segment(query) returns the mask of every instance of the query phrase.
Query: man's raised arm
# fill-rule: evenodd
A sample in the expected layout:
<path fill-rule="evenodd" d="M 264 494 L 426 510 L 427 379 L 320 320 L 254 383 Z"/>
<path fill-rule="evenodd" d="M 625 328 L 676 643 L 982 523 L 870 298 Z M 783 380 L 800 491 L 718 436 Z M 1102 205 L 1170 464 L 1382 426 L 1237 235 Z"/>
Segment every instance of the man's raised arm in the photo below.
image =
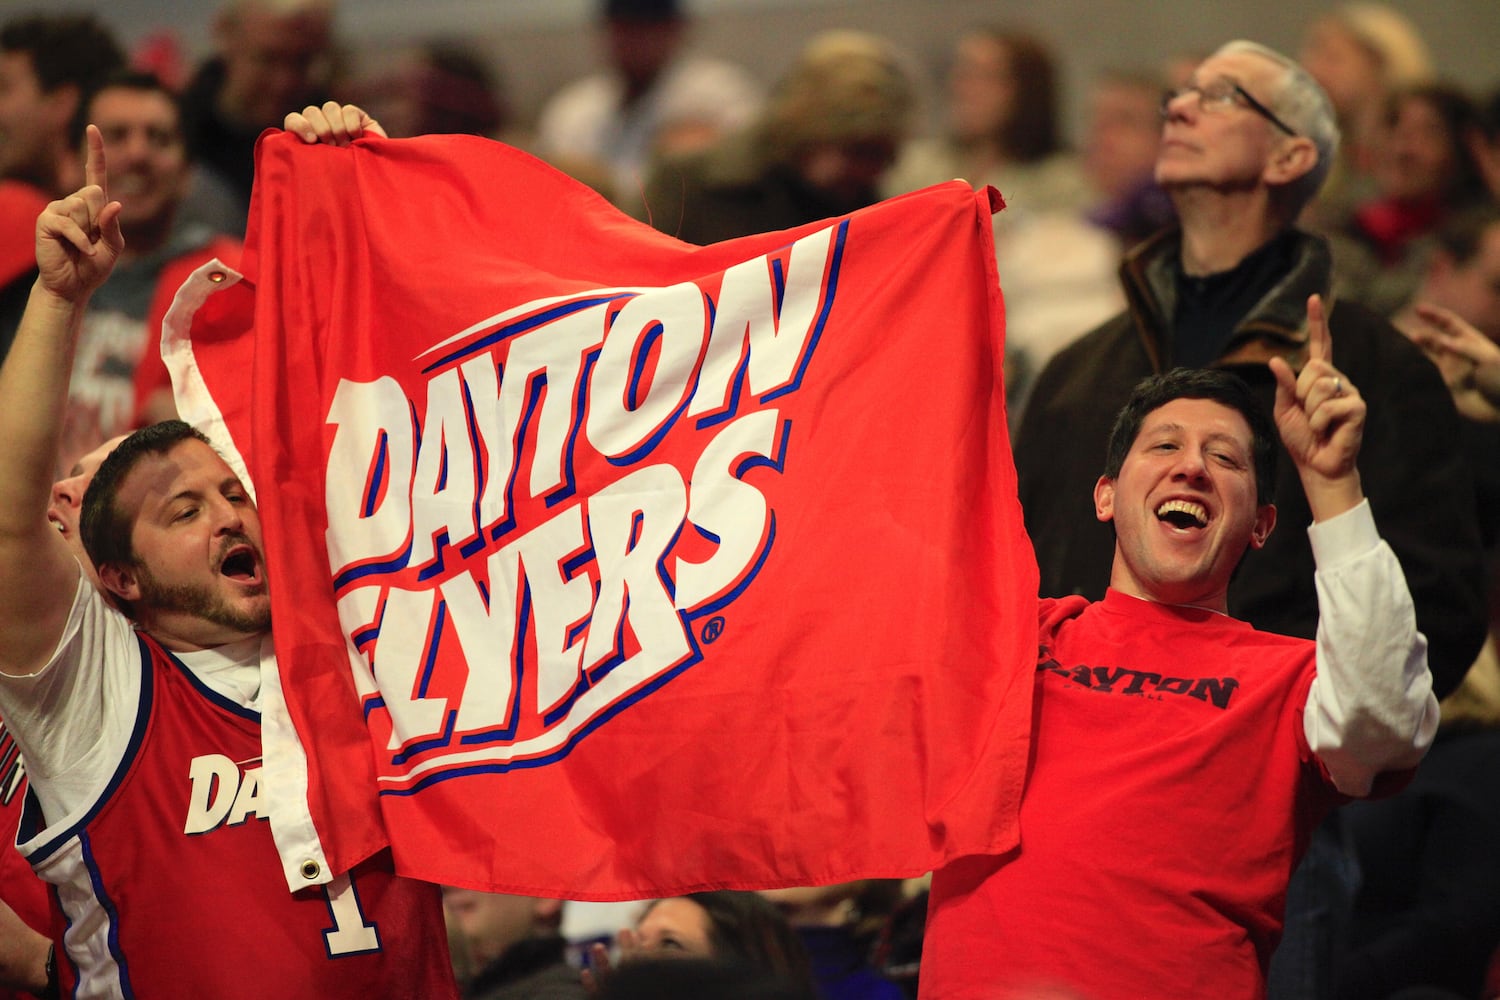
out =
<path fill-rule="evenodd" d="M 0 672 L 21 675 L 42 667 L 62 633 L 80 574 L 78 564 L 46 517 L 76 343 L 90 296 L 108 276 L 124 245 L 117 220 L 121 204 L 108 200 L 103 141 L 97 129 L 89 125 L 85 188 L 48 206 L 36 223 L 36 250 L 39 272 L 13 344 L 0 371 L 0 469 L 0 632 L 6 639 L 0 650 Z"/>
<path fill-rule="evenodd" d="M 1319 614 L 1317 633 L 1317 671 L 1302 719 L 1308 743 L 1341 793 L 1366 796 L 1379 773 L 1415 766 L 1431 743 L 1439 716 L 1427 663 L 1425 638 L 1417 631 L 1413 601 L 1395 554 L 1377 533 L 1356 466 L 1367 409 L 1359 391 L 1333 365 L 1331 340 L 1321 299 L 1314 295 L 1308 303 L 1309 361 L 1297 375 L 1282 358 L 1271 360 L 1277 381 L 1276 422 L 1301 479 L 1315 523 L 1308 530 L 1315 558 Z"/>

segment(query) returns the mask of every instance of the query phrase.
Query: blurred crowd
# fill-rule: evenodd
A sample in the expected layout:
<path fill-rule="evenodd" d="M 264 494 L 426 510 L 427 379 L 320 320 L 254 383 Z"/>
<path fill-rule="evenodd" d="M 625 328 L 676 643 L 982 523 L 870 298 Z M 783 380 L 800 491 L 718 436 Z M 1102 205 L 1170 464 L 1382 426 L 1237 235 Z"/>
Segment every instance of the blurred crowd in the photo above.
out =
<path fill-rule="evenodd" d="M 17 13 L 0 22 L 0 357 L 8 346 L 35 275 L 32 228 L 43 205 L 81 186 L 84 125 L 102 130 L 126 253 L 93 302 L 77 351 L 59 475 L 100 442 L 174 413 L 155 339 L 177 286 L 207 259 L 237 259 L 250 205 L 255 139 L 289 112 L 333 98 L 365 107 L 393 138 L 456 132 L 504 140 L 545 159 L 659 230 L 696 244 L 793 227 L 953 178 L 997 189 L 1006 205 L 994 218 L 994 245 L 1006 310 L 1005 390 L 1013 435 L 1050 360 L 1132 303 L 1118 275 L 1127 252 L 1178 223 L 1175 203 L 1156 181 L 1166 94 L 1192 83 L 1194 53 L 1160 66 L 1121 63 L 1086 82 L 1086 111 L 1076 145 L 1066 136 L 1060 107 L 1067 53 L 1053 41 L 1004 24 L 955 30 L 945 78 L 929 81 L 895 42 L 850 28 L 808 38 L 777 80 L 696 51 L 691 10 L 682 0 L 605 0 L 598 4 L 599 69 L 553 94 L 534 122 L 517 119 L 500 68 L 460 40 L 415 41 L 361 77 L 343 73 L 333 0 L 227 0 L 215 16 L 213 55 L 190 68 L 166 30 L 127 52 L 104 21 L 84 14 Z M 1394 6 L 1351 2 L 1310 18 L 1295 56 L 1328 95 L 1341 136 L 1323 189 L 1300 210 L 1297 228 L 1325 239 L 1332 257 L 1334 297 L 1381 316 L 1421 349 L 1452 397 L 1467 474 L 1451 491 L 1470 491 L 1493 596 L 1500 588 L 1500 90 L 1478 94 L 1449 82 L 1418 32 Z M 926 890 L 921 880 L 765 893 L 707 893 L 644 904 L 601 906 L 449 890 L 445 899 L 456 964 L 469 997 L 785 996 L 892 1000 L 916 994 Z M 1500 669 L 1492 636 L 1475 662 L 1458 664 L 1438 743 L 1409 789 L 1391 798 L 1347 806 L 1336 832 L 1350 895 L 1320 996 L 1500 997 Z M 943 95 L 941 122 L 923 128 L 919 95 L 935 84 Z M 1489 626 L 1500 624 L 1500 599 L 1490 597 Z"/>

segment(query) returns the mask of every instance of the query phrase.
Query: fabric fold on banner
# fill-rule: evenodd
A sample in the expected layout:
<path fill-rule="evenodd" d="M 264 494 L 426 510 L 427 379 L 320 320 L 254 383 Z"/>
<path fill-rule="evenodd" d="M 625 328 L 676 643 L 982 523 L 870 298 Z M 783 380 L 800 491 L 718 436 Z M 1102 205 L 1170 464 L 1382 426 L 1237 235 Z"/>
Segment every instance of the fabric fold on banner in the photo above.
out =
<path fill-rule="evenodd" d="M 436 882 L 504 892 L 605 900 L 922 874 L 960 855 L 1013 849 L 1027 757 L 1034 669 L 1037 574 L 1016 498 L 1002 393 L 1003 316 L 989 223 L 999 198 L 955 181 L 801 228 L 697 248 L 655 232 L 543 163 L 501 144 L 459 135 L 314 147 L 274 131 L 262 136 L 243 273 L 191 297 L 163 342 L 184 412 L 214 414 L 250 470 L 264 525 L 276 648 L 287 712 L 307 752 L 307 805 L 331 871 L 344 870 L 389 841 L 399 872 Z"/>

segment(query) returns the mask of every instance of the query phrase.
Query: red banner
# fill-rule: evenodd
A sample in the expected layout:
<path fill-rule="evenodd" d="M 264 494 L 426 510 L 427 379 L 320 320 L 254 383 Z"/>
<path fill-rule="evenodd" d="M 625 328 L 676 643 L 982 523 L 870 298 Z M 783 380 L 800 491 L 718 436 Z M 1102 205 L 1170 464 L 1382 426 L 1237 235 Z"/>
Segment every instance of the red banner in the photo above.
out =
<path fill-rule="evenodd" d="M 505 145 L 464 137 L 364 141 L 334 149 L 271 133 L 261 143 L 243 281 L 232 274 L 197 311 L 189 356 L 254 480 L 266 534 L 276 643 L 289 710 L 312 761 L 308 804 L 335 869 L 355 863 L 384 826 L 402 872 L 439 882 L 530 894 L 603 899 L 919 874 L 957 855 L 1010 848 L 1026 758 L 1034 661 L 1036 572 L 1016 501 L 1001 388 L 1002 312 L 990 234 L 991 196 L 953 182 L 844 217 L 699 249 L 627 219 L 586 188 Z"/>

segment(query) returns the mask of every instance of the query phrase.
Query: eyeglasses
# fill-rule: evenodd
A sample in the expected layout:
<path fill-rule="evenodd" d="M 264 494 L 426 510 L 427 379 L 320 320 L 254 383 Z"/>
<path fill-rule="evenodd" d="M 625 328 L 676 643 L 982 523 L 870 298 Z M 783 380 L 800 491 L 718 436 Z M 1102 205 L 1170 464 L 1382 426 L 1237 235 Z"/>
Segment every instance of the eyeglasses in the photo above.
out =
<path fill-rule="evenodd" d="M 1297 137 L 1297 132 L 1266 106 L 1252 96 L 1238 84 L 1227 78 L 1219 78 L 1203 86 L 1187 86 L 1163 93 L 1159 111 L 1163 119 L 1169 117 L 1171 103 L 1181 95 L 1196 94 L 1200 110 L 1210 113 L 1219 113 L 1237 105 L 1246 107 L 1264 118 L 1288 136 Z"/>

